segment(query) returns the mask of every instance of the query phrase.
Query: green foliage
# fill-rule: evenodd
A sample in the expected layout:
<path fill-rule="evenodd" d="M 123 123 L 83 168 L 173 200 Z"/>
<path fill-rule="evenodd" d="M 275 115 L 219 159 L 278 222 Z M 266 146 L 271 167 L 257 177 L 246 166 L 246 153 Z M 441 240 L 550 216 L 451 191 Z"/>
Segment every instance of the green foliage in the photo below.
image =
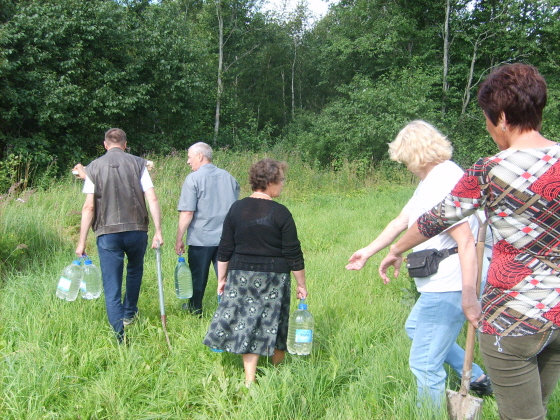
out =
<path fill-rule="evenodd" d="M 28 149 L 34 155 L 47 153 L 49 161 L 55 158 L 72 161 L 80 155 L 80 151 L 92 153 L 99 130 L 106 125 L 111 116 L 122 116 L 144 93 L 142 87 L 134 87 L 124 82 L 133 77 L 134 69 L 129 66 L 124 51 L 129 38 L 124 30 L 123 12 L 114 2 L 102 1 L 83 2 L 72 0 L 66 0 L 55 4 L 44 2 L 34 2 L 22 4 L 14 18 L 2 26 L 2 66 L 0 70 L 3 77 L 1 111 L 4 147 L 9 150 Z"/>
<path fill-rule="evenodd" d="M 121 6 L 112 1 L 100 0 L 89 1 L 65 0 L 58 2 L 32 2 L 19 5 L 17 14 L 1 28 L 0 41 L 3 46 L 0 64 L 2 79 L 0 100 L 1 146 L 8 152 L 27 153 L 34 162 L 44 165 L 56 158 L 66 166 L 97 155 L 97 144 L 102 143 L 104 131 L 113 126 L 124 127 L 130 138 L 137 141 L 137 153 L 149 150 L 169 150 L 173 147 L 186 147 L 185 137 L 196 138 L 200 133 L 200 127 L 212 120 L 196 112 L 197 108 L 209 110 L 212 102 L 207 99 L 208 80 L 197 76 L 207 67 L 204 43 L 190 42 L 191 27 L 176 16 L 182 13 L 177 4 L 168 1 L 158 7 Z M 194 60 L 192 50 L 198 51 Z"/>
<path fill-rule="evenodd" d="M 340 86 L 349 86 L 351 93 L 357 78 L 371 80 L 382 102 L 386 97 L 392 106 L 391 90 L 401 94 L 402 107 L 394 106 L 383 123 L 388 129 L 374 130 L 385 136 L 384 142 L 390 141 L 401 127 L 411 119 L 425 119 L 437 125 L 451 140 L 455 148 L 454 158 L 464 166 L 472 164 L 478 157 L 495 153 L 496 148 L 484 129 L 484 121 L 476 104 L 476 90 L 480 82 L 493 67 L 507 62 L 528 61 L 538 65 L 549 84 L 551 95 L 543 129 L 552 139 L 557 138 L 556 122 L 558 113 L 556 101 L 558 50 L 558 8 L 554 2 L 508 0 L 503 2 L 467 1 L 450 1 L 450 44 L 447 82 L 449 86 L 444 95 L 442 88 L 443 63 L 441 30 L 445 20 L 445 3 L 429 1 L 371 1 L 354 0 L 340 2 L 306 37 L 310 59 L 308 70 L 308 108 L 316 113 L 299 117 L 286 129 L 290 144 L 299 144 L 301 137 L 304 149 L 323 162 L 328 162 L 347 146 L 351 156 L 358 151 L 360 157 L 370 157 L 374 149 L 376 156 L 384 156 L 385 150 L 376 147 L 381 143 L 378 137 L 356 148 L 355 141 L 362 134 L 353 132 L 352 128 L 361 125 L 350 116 L 355 110 L 347 104 L 349 91 Z M 407 72 L 403 68 L 417 69 L 429 78 L 413 75 L 404 90 L 395 89 L 395 75 Z M 429 101 L 422 107 L 416 104 L 423 96 Z M 370 119 L 378 117 L 372 109 Z"/>
<path fill-rule="evenodd" d="M 319 73 L 318 84 L 319 92 L 309 94 L 313 96 L 317 94 L 336 96 L 336 86 L 348 84 L 358 75 L 374 78 L 381 76 L 391 69 L 397 69 L 410 65 L 410 46 L 409 42 L 412 32 L 418 34 L 415 21 L 407 17 L 397 2 L 381 0 L 354 0 L 356 1 L 342 2 L 333 8 L 333 12 L 320 21 L 308 36 L 308 41 L 313 52 L 307 67 L 310 73 Z"/>
<path fill-rule="evenodd" d="M 286 134 L 286 143 L 299 148 L 309 160 L 316 160 L 324 165 L 340 159 L 356 159 L 363 158 L 370 162 L 378 162 L 387 158 L 387 143 L 391 141 L 405 124 L 421 115 L 428 120 L 438 118 L 438 104 L 429 97 L 431 88 L 439 79 L 423 68 L 412 68 L 394 72 L 374 82 L 364 77 L 356 77 L 349 86 L 340 90 L 346 97 L 331 102 L 319 115 L 305 114 L 300 116 Z"/>
<path fill-rule="evenodd" d="M 189 17 L 193 11 L 178 2 L 163 2 L 157 6 L 153 6 L 148 3 L 140 10 L 133 9 L 135 13 L 130 18 L 134 27 L 135 45 L 131 54 L 136 66 L 140 69 L 138 82 L 147 87 L 146 96 L 133 112 L 125 114 L 126 120 L 120 123 L 130 137 L 137 144 L 136 153 L 152 152 L 167 153 L 174 149 L 183 149 L 208 136 L 208 128 L 213 122 L 211 113 L 215 98 L 210 93 L 214 91 L 215 58 L 209 53 L 213 48 L 208 39 L 207 28 L 203 33 Z"/>
<path fill-rule="evenodd" d="M 481 111 L 474 115 L 465 116 L 456 122 L 454 121 L 446 133 L 453 146 L 453 160 L 458 164 L 464 168 L 469 167 L 481 157 L 491 156 L 498 152 L 496 145 L 485 129 L 485 121 Z"/>

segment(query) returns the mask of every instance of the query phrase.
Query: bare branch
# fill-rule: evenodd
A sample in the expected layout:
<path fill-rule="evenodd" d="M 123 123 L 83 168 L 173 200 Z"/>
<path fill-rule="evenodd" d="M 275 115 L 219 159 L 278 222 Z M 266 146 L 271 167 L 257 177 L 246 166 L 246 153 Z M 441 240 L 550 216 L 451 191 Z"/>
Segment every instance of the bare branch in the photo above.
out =
<path fill-rule="evenodd" d="M 256 44 L 248 50 L 244 52 L 240 57 L 236 56 L 235 60 L 226 66 L 225 67 L 224 72 L 225 72 L 232 66 L 243 58 L 250 54 L 252 52 L 257 48 L 261 45 L 260 44 Z"/>

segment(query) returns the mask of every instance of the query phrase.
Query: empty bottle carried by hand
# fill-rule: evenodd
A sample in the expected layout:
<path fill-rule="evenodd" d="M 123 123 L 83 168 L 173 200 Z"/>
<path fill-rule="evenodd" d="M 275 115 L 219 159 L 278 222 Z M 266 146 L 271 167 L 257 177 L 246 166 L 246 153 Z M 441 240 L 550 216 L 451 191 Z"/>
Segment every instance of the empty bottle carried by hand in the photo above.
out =
<path fill-rule="evenodd" d="M 175 277 L 175 286 L 176 294 L 179 299 L 187 299 L 192 297 L 193 291 L 192 279 L 191 272 L 189 267 L 185 261 L 184 257 L 179 257 L 175 270 L 174 279 Z"/>
<path fill-rule="evenodd" d="M 297 310 L 294 311 L 290 317 L 289 323 L 287 343 L 288 352 L 291 354 L 300 355 L 309 355 L 311 351 L 313 339 L 314 320 L 312 315 L 309 311 L 304 299 L 301 299 Z"/>
<path fill-rule="evenodd" d="M 80 265 L 80 260 L 75 260 L 64 269 L 59 280 L 56 293 L 56 297 L 70 301 L 75 300 L 78 294 L 83 277 L 83 271 Z"/>
<path fill-rule="evenodd" d="M 101 273 L 98 267 L 95 266 L 89 258 L 86 258 L 83 268 L 83 277 L 80 288 L 82 298 L 90 300 L 98 298 L 101 294 L 102 290 L 102 284 Z"/>

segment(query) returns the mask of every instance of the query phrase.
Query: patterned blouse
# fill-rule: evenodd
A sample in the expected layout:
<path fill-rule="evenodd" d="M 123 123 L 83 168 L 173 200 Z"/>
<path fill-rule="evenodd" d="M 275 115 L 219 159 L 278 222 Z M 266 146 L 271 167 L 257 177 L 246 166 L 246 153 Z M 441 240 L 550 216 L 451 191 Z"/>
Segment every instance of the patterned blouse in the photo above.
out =
<path fill-rule="evenodd" d="M 425 237 L 433 237 L 454 223 L 481 208 L 486 208 L 494 238 L 493 253 L 482 301 L 483 311 L 482 332 L 502 336 L 522 336 L 560 328 L 560 143 L 546 148 L 503 151 L 494 156 L 480 159 L 469 169 L 447 197 L 439 204 L 418 219 L 419 230 Z"/>

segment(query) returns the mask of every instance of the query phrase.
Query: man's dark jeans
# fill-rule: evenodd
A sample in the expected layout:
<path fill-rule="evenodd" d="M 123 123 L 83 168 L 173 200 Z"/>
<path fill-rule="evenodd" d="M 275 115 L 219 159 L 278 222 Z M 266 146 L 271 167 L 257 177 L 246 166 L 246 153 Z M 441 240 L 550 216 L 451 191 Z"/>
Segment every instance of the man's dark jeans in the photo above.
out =
<path fill-rule="evenodd" d="M 147 246 L 148 234 L 144 231 L 129 231 L 125 232 L 107 234 L 97 237 L 97 243 L 101 269 L 108 320 L 116 333 L 118 339 L 122 340 L 124 333 L 123 319 L 134 317 L 138 310 L 137 305 L 142 280 L 144 257 Z M 127 255 L 126 278 L 126 289 L 124 299 L 121 299 L 124 262 L 124 255 Z"/>

